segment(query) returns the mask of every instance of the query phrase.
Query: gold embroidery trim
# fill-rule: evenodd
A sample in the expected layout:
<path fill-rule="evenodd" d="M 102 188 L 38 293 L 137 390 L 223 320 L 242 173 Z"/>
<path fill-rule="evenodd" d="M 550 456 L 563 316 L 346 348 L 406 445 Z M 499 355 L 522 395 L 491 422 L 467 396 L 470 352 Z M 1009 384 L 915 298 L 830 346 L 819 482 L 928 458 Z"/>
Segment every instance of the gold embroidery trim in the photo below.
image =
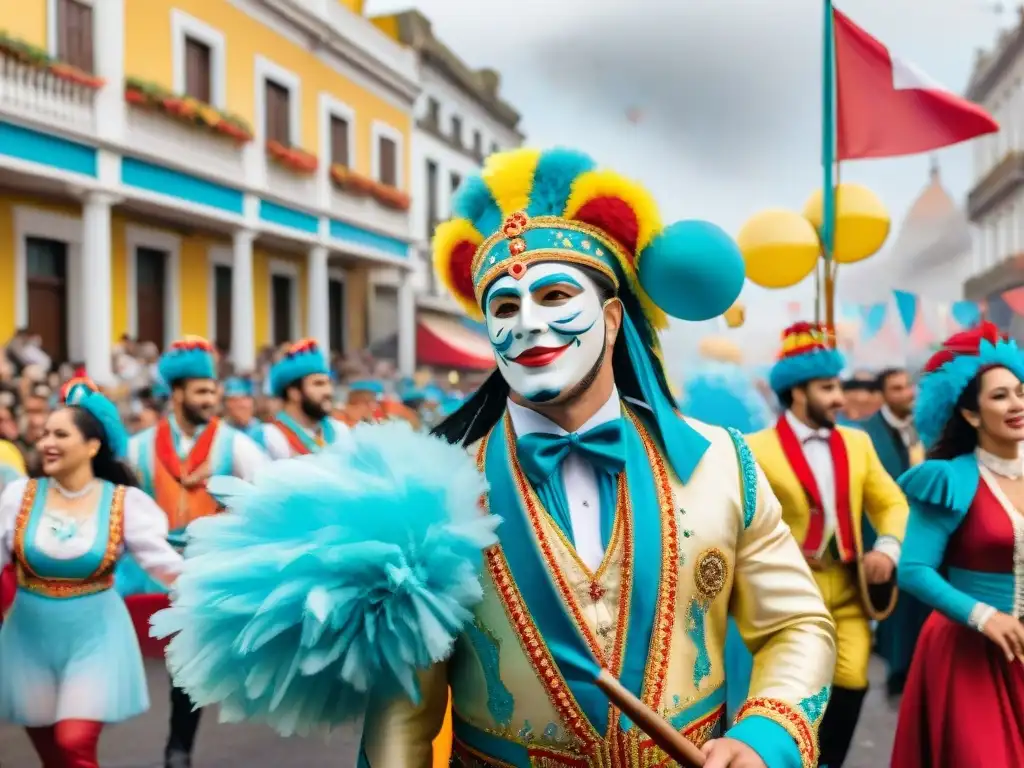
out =
<path fill-rule="evenodd" d="M 804 768 L 816 768 L 818 760 L 818 746 L 816 733 L 808 719 L 798 709 L 779 699 L 759 697 L 747 701 L 740 709 L 735 718 L 736 723 L 749 716 L 761 716 L 771 720 L 784 728 L 796 741 Z"/>
<path fill-rule="evenodd" d="M 93 573 L 83 579 L 44 578 L 35 573 L 31 568 L 25 555 L 25 541 L 28 525 L 38 488 L 37 480 L 31 480 L 26 486 L 15 527 L 15 553 L 17 582 L 19 586 L 33 593 L 53 598 L 66 599 L 98 593 L 114 587 L 114 570 L 123 543 L 125 486 L 117 486 L 112 496 L 108 522 L 107 545 L 100 563 Z"/>
<path fill-rule="evenodd" d="M 557 667 L 546 644 L 541 637 L 512 577 L 500 543 L 492 546 L 485 553 L 489 573 L 509 620 L 524 651 L 556 711 L 568 730 L 586 745 L 594 745 L 600 742 L 600 736 L 582 712 L 579 705 Z M 476 458 L 478 469 L 484 472 L 486 451 L 491 435 L 481 441 Z"/>

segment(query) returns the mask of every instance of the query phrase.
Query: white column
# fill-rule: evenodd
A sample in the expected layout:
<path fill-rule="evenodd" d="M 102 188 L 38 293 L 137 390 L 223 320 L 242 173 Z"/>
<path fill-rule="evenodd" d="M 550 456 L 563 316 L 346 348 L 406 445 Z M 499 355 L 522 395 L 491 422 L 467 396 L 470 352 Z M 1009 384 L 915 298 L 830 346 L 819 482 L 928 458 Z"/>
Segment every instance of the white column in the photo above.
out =
<path fill-rule="evenodd" d="M 307 312 L 306 335 L 316 340 L 325 354 L 330 354 L 329 304 L 328 250 L 324 245 L 312 246 L 308 254 L 307 275 Z"/>
<path fill-rule="evenodd" d="M 406 269 L 399 272 L 398 307 L 398 363 L 399 373 L 403 376 L 411 376 L 415 373 L 416 363 L 416 314 L 415 295 L 412 270 Z"/>
<path fill-rule="evenodd" d="M 81 327 L 88 330 L 83 334 L 84 360 L 87 372 L 98 384 L 113 384 L 112 367 L 111 233 L 111 216 L 112 196 L 102 193 L 91 193 L 85 199 L 83 207 L 83 233 L 81 274 L 83 290 L 81 296 Z"/>
<path fill-rule="evenodd" d="M 120 0 L 92 3 L 93 11 L 94 70 L 96 75 L 104 79 L 104 85 L 98 92 L 95 103 L 96 129 L 101 138 L 112 140 L 123 139 L 126 110 L 126 103 L 124 98 L 125 2 Z"/>
<path fill-rule="evenodd" d="M 254 370 L 256 357 L 254 319 L 253 270 L 253 244 L 255 233 L 248 230 L 239 230 L 234 233 L 233 240 L 231 320 L 232 326 L 231 357 L 237 371 L 242 372 L 250 372 Z"/>

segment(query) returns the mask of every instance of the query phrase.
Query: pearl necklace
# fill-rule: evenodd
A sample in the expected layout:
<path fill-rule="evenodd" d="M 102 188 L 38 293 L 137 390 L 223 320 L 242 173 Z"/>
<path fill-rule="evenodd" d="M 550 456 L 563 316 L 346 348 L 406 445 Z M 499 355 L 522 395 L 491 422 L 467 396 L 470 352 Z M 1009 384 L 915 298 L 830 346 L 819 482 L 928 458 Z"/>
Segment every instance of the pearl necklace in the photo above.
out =
<path fill-rule="evenodd" d="M 95 479 L 91 481 L 78 491 L 71 491 L 67 489 L 54 479 L 50 479 L 55 490 L 63 497 L 69 500 L 74 500 L 85 497 L 92 489 L 95 483 Z"/>
<path fill-rule="evenodd" d="M 1008 479 L 1018 480 L 1024 477 L 1024 457 L 1020 456 L 1010 459 L 997 456 L 981 448 L 977 448 L 975 452 L 978 461 L 990 471 L 995 474 Z"/>

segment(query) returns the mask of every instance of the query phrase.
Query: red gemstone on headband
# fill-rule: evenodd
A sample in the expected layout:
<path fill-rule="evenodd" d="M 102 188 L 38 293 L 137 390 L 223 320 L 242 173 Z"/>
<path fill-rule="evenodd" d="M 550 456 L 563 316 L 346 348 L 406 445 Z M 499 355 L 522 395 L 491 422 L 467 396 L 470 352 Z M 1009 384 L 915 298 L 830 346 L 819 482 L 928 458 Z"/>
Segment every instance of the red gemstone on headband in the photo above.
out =
<path fill-rule="evenodd" d="M 526 269 L 526 265 L 521 262 L 514 262 L 508 266 L 508 274 L 512 277 L 517 280 L 521 279 L 525 275 Z"/>
<path fill-rule="evenodd" d="M 525 252 L 527 248 L 525 241 L 521 238 L 517 238 L 509 242 L 509 247 L 510 253 L 514 256 L 518 256 Z"/>

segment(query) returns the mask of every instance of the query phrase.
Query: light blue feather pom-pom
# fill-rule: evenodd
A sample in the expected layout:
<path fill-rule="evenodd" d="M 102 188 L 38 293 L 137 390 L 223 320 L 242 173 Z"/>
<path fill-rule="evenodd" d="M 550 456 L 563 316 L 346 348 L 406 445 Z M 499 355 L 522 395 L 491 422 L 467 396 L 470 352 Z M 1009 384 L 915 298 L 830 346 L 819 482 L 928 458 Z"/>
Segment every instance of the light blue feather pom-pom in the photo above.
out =
<path fill-rule="evenodd" d="M 737 244 L 724 230 L 706 221 L 688 220 L 670 225 L 643 250 L 638 259 L 639 281 L 644 290 L 663 311 L 676 318 L 689 321 L 702 321 L 717 317 L 729 309 L 741 293 L 745 278 L 745 268 L 742 255 Z"/>
<path fill-rule="evenodd" d="M 310 456 L 273 463 L 252 485 L 232 478 L 211 478 L 209 489 L 230 511 L 191 524 L 184 568 L 172 591 L 172 607 L 152 617 L 153 637 L 171 637 L 166 658 L 175 681 L 199 707 L 219 703 L 223 722 L 260 721 L 287 735 L 324 730 L 361 716 L 370 694 L 419 696 L 416 672 L 448 657 L 481 596 L 482 550 L 495 543 L 499 518 L 481 513 L 479 502 L 487 484 L 465 450 L 413 431 L 406 423 L 357 426 L 351 440 Z"/>

